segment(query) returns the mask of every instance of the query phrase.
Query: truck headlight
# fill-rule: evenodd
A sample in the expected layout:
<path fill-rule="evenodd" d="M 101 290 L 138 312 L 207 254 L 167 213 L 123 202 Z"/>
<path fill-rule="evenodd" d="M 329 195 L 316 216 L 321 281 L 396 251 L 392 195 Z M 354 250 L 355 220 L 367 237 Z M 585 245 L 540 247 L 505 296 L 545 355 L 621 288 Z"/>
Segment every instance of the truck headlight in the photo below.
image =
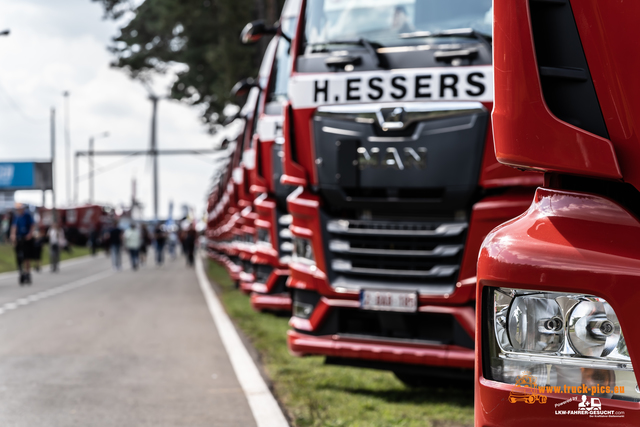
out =
<path fill-rule="evenodd" d="M 306 264 L 315 265 L 315 259 L 314 255 L 311 241 L 309 239 L 293 236 L 292 240 L 293 246 L 292 261 L 297 262 L 301 262 Z"/>
<path fill-rule="evenodd" d="M 490 288 L 486 304 L 486 312 L 491 318 L 489 323 L 488 344 L 485 348 L 489 353 L 489 371 L 484 374 L 491 380 L 514 384 L 519 376 L 531 375 L 536 378 L 538 387 L 550 386 L 549 392 L 573 392 L 562 387 L 596 386 L 593 395 L 639 401 L 640 395 L 636 390 L 637 383 L 622 331 L 617 317 L 613 309 L 606 300 L 592 295 L 503 288 Z"/>
<path fill-rule="evenodd" d="M 271 239 L 270 230 L 266 228 L 257 227 L 257 243 L 262 245 L 271 246 Z"/>
<path fill-rule="evenodd" d="M 305 303 L 298 301 L 294 301 L 292 307 L 292 312 L 293 316 L 299 317 L 301 318 L 308 319 L 311 315 L 313 311 L 314 307 L 312 304 Z"/>

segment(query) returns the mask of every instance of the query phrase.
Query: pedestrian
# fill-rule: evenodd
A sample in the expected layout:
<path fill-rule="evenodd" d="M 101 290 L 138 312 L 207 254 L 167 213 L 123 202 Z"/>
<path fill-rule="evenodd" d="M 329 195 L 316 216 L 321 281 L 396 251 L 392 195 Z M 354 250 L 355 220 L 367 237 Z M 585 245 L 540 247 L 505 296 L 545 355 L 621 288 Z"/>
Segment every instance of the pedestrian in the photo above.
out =
<path fill-rule="evenodd" d="M 0 240 L 4 243 L 8 241 L 9 239 L 10 230 L 11 224 L 11 220 L 10 215 L 7 213 L 2 216 L 2 220 L 0 223 Z"/>
<path fill-rule="evenodd" d="M 150 236 L 146 225 L 141 223 L 140 227 L 141 231 L 141 242 L 139 254 L 140 265 L 142 266 L 146 263 L 147 253 L 147 249 L 150 243 Z"/>
<path fill-rule="evenodd" d="M 3 231 L 5 234 L 6 241 L 11 241 L 11 227 L 12 227 L 15 216 L 13 211 L 9 211 L 6 215 L 8 220 L 8 226 L 5 231 L 3 227 Z"/>
<path fill-rule="evenodd" d="M 97 250 L 99 246 L 99 233 L 97 229 L 94 224 L 94 226 L 92 226 L 89 235 L 89 243 L 92 256 L 96 256 Z"/>
<path fill-rule="evenodd" d="M 109 248 L 111 256 L 112 265 L 115 270 L 121 270 L 121 257 L 122 235 L 121 231 L 118 225 L 117 221 L 114 221 L 111 226 L 105 234 L 104 238 L 109 242 Z"/>
<path fill-rule="evenodd" d="M 21 286 L 27 284 L 31 284 L 30 265 L 30 260 L 33 256 L 33 233 L 35 226 L 33 218 L 29 211 L 25 209 L 24 204 L 16 203 L 16 211 L 11 228 L 10 235 L 11 242 L 13 243 L 18 267 L 20 274 L 19 282 Z"/>
<path fill-rule="evenodd" d="M 186 254 L 187 262 L 187 266 L 194 266 L 194 258 L 195 248 L 197 237 L 197 233 L 195 229 L 195 226 L 192 222 L 186 232 L 184 242 L 184 246 Z"/>
<path fill-rule="evenodd" d="M 42 249 L 44 244 L 45 236 L 43 230 L 39 227 L 35 225 L 33 233 L 33 244 L 32 259 L 34 269 L 36 272 L 40 272 L 40 268 L 42 256 Z"/>
<path fill-rule="evenodd" d="M 52 272 L 56 272 L 59 270 L 60 250 L 66 246 L 66 241 L 63 229 L 58 223 L 53 223 L 49 229 L 47 234 L 48 236 L 50 252 L 50 263 Z"/>
<path fill-rule="evenodd" d="M 160 224 L 157 224 L 154 230 L 155 247 L 156 255 L 156 265 L 162 265 L 163 261 L 163 256 L 164 248 L 166 240 L 166 233 L 162 228 Z"/>
<path fill-rule="evenodd" d="M 138 269 L 138 256 L 140 253 L 140 247 L 142 240 L 142 236 L 138 227 L 137 227 L 135 222 L 132 222 L 130 227 L 124 233 L 124 244 L 129 252 L 129 257 L 131 260 L 131 267 L 134 271 Z"/>
<path fill-rule="evenodd" d="M 140 230 L 135 222 L 125 231 L 124 236 L 125 246 L 129 252 L 132 269 L 135 271 L 138 267 L 139 257 L 139 252 L 141 244 L 142 238 Z"/>
<path fill-rule="evenodd" d="M 176 259 L 176 251 L 178 242 L 178 238 L 176 233 L 174 229 L 169 232 L 168 239 L 168 251 L 172 261 Z"/>
<path fill-rule="evenodd" d="M 182 222 L 180 227 L 179 230 L 179 238 L 181 250 L 182 255 L 186 257 L 187 252 L 185 244 L 186 234 L 186 228 L 189 228 L 188 227 L 187 225 L 186 227 L 184 222 Z"/>

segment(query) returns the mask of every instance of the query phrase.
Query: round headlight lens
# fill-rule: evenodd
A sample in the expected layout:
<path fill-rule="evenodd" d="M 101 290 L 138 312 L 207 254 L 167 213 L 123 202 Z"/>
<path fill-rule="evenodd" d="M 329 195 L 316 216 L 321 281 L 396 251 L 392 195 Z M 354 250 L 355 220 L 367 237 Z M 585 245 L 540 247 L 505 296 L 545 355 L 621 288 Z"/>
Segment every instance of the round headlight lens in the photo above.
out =
<path fill-rule="evenodd" d="M 582 301 L 574 307 L 569 316 L 568 325 L 568 332 L 570 345 L 574 350 L 581 355 L 591 357 L 604 357 L 610 354 L 618 345 L 620 340 L 621 330 L 617 317 L 609 304 L 601 301 Z"/>
<path fill-rule="evenodd" d="M 514 350 L 521 350 L 537 352 L 556 352 L 561 349 L 564 339 L 564 326 L 561 309 L 556 300 L 533 295 L 531 296 L 519 296 L 515 298 L 509 310 L 508 325 L 509 338 Z"/>

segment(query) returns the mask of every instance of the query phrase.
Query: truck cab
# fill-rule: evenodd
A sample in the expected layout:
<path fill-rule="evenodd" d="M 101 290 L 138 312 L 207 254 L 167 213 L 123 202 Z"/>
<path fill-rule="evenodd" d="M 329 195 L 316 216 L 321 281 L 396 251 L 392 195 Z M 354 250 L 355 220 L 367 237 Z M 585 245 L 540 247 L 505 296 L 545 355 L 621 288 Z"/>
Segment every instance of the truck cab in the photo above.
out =
<path fill-rule="evenodd" d="M 493 151 L 490 115 L 493 99 L 492 38 L 492 4 L 490 0 L 302 0 L 300 18 L 292 45 L 292 70 L 289 85 L 289 100 L 283 126 L 285 147 L 283 183 L 296 187 L 286 200 L 292 219 L 293 253 L 289 266 L 293 313 L 288 339 L 289 350 L 295 355 L 323 355 L 331 363 L 392 370 L 401 380 L 413 386 L 437 376 L 471 379 L 474 362 L 476 259 L 481 242 L 492 228 L 524 211 L 543 175 L 517 171 L 498 164 Z"/>
<path fill-rule="evenodd" d="M 280 19 L 275 27 L 267 27 L 261 22 L 255 22 L 247 25 L 242 36 L 245 41 L 255 41 L 265 35 L 274 35 L 266 52 L 259 84 L 261 95 L 256 128 L 252 143 L 252 161 L 255 165 L 250 173 L 250 191 L 253 197 L 253 208 L 257 215 L 255 222 L 257 244 L 252 260 L 255 270 L 255 280 L 247 288 L 251 293 L 251 303 L 255 310 L 284 311 L 291 311 L 291 300 L 286 285 L 289 274 L 288 265 L 292 248 L 289 226 L 291 218 L 287 211 L 286 199 L 293 188 L 281 183 L 283 150 L 284 141 L 282 131 L 283 117 L 283 106 L 289 97 L 287 93 L 291 62 L 291 42 L 296 26 L 300 6 L 298 0 L 290 0 L 285 3 Z"/>
<path fill-rule="evenodd" d="M 493 114 L 495 153 L 502 165 L 544 172 L 544 185 L 537 189 L 528 211 L 491 231 L 483 243 L 478 260 L 475 407 L 476 426 L 516 426 L 529 419 L 563 426 L 640 425 L 640 395 L 635 367 L 640 364 L 640 331 L 635 328 L 640 270 L 640 168 L 640 138 L 636 130 L 640 121 L 640 84 L 635 74 L 640 64 L 640 58 L 627 52 L 627 40 L 634 40 L 640 8 L 639 2 L 612 2 L 601 0 L 494 0 L 495 104 Z M 516 379 L 525 371 L 533 375 L 547 400 L 547 405 L 509 404 L 507 398 L 516 387 Z M 564 410 L 583 414 L 561 416 Z M 596 407 L 597 417 L 587 415 Z"/>
<path fill-rule="evenodd" d="M 250 90 L 245 103 L 235 119 L 217 134 L 228 158 L 222 166 L 217 180 L 216 189 L 212 189 L 209 197 L 216 197 L 207 204 L 211 207 L 207 224 L 207 230 L 209 257 L 220 262 L 225 266 L 233 281 L 239 285 L 243 281 L 252 281 L 250 264 L 247 269 L 251 257 L 253 234 L 251 228 L 253 224 L 253 218 L 249 215 L 251 203 L 247 201 L 248 197 L 248 188 L 245 176 L 246 174 L 242 159 L 248 133 L 251 128 L 258 98 L 258 90 Z"/>

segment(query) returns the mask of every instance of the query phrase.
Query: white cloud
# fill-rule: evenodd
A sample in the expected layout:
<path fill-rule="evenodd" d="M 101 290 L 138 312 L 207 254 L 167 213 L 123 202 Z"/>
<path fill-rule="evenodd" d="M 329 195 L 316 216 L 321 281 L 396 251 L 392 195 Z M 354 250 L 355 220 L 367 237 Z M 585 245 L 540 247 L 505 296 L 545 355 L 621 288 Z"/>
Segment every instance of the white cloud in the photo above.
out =
<path fill-rule="evenodd" d="M 68 166 L 65 160 L 62 91 L 70 90 L 72 150 L 87 150 L 89 135 L 110 131 L 110 138 L 96 140 L 96 149 L 143 149 L 149 148 L 151 104 L 143 86 L 129 79 L 123 71 L 108 67 L 113 59 L 106 48 L 112 37 L 118 34 L 117 26 L 112 22 L 103 20 L 102 6 L 89 0 L 0 0 L 0 29 L 11 28 L 10 37 L 0 37 L 0 159 L 45 159 L 49 157 L 49 109 L 54 106 L 57 111 L 57 159 L 56 184 L 58 204 L 68 201 L 65 179 Z M 189 156 L 160 157 L 160 216 L 166 216 L 170 199 L 178 206 L 187 203 L 202 211 L 213 166 L 205 160 Z M 175 102 L 164 100 L 158 104 L 158 148 L 212 148 L 213 140 L 201 125 L 197 110 Z M 149 218 L 152 214 L 151 162 L 141 156 L 113 170 L 96 176 L 96 201 L 113 204 L 128 203 L 131 196 L 131 179 L 137 178 L 138 197 L 146 206 L 145 213 Z M 42 197 L 36 192 L 19 192 L 17 198 L 38 203 Z M 118 157 L 96 157 L 96 166 L 106 166 L 123 159 Z M 88 199 L 88 181 L 80 182 L 79 199 L 82 203 Z M 154 87 L 159 93 L 172 80 L 171 74 L 157 81 Z M 87 174 L 86 160 L 81 160 L 80 174 Z"/>

